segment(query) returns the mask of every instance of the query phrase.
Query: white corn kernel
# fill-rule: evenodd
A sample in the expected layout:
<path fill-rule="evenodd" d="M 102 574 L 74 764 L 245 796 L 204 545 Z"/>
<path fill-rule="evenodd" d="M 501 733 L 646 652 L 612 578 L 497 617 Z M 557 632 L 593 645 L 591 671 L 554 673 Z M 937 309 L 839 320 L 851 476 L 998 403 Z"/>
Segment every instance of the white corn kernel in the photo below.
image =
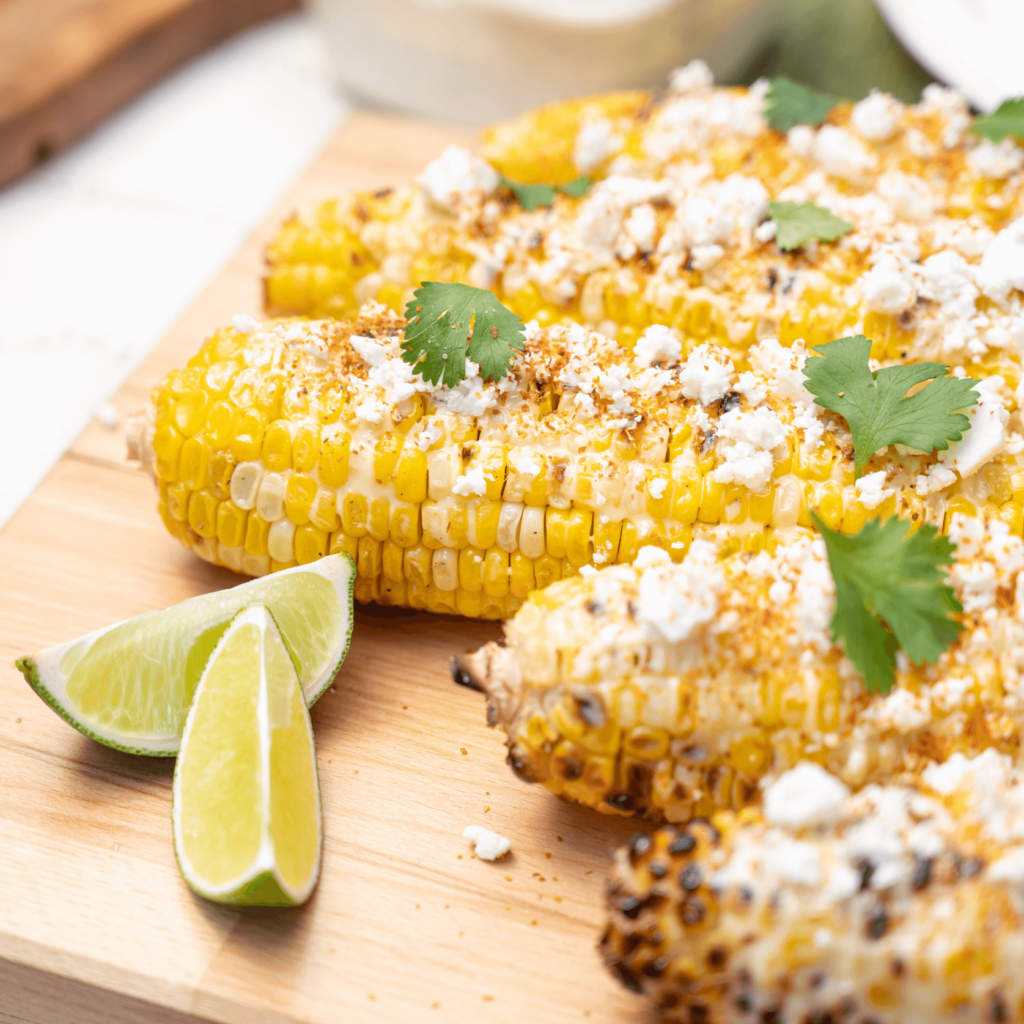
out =
<path fill-rule="evenodd" d="M 268 473 L 263 478 L 259 486 L 256 501 L 256 509 L 261 518 L 268 522 L 276 522 L 284 516 L 284 497 L 288 479 L 283 474 L 275 473 Z"/>
<path fill-rule="evenodd" d="M 255 507 L 258 492 L 264 473 L 263 463 L 251 461 L 241 463 L 235 467 L 230 483 L 230 492 L 232 501 L 240 508 L 250 510 Z"/>
<path fill-rule="evenodd" d="M 244 549 L 242 545 L 230 547 L 219 542 L 218 550 L 218 554 L 220 562 L 234 571 L 239 573 L 243 571 L 242 564 L 244 553 Z"/>
<path fill-rule="evenodd" d="M 545 508 L 528 506 L 523 509 L 519 532 L 519 547 L 523 554 L 530 558 L 539 558 L 545 553 Z"/>
<path fill-rule="evenodd" d="M 460 472 L 460 462 L 457 452 L 449 449 L 428 453 L 428 496 L 434 500 L 441 500 L 449 495 L 452 487 Z"/>
<path fill-rule="evenodd" d="M 798 519 L 803 498 L 803 488 L 800 481 L 791 476 L 782 478 L 776 485 L 771 524 L 775 529 L 783 529 L 790 528 L 796 525 Z"/>
<path fill-rule="evenodd" d="M 200 537 L 197 535 L 193 535 L 192 540 L 192 548 L 195 553 L 208 562 L 217 565 L 218 543 L 215 538 Z"/>
<path fill-rule="evenodd" d="M 448 526 L 449 518 L 447 508 L 441 505 L 424 503 L 421 507 L 421 520 L 424 537 L 436 543 L 446 546 L 454 546 L 454 542 L 448 534 Z"/>
<path fill-rule="evenodd" d="M 270 560 L 268 555 L 255 555 L 244 553 L 242 561 L 242 570 L 245 574 L 256 577 L 261 577 L 267 575 L 270 570 Z"/>
<path fill-rule="evenodd" d="M 517 537 L 520 523 L 524 509 L 522 504 L 507 502 L 503 502 L 499 516 L 496 542 L 498 547 L 505 552 L 514 553 L 518 547 L 518 541 Z"/>
<path fill-rule="evenodd" d="M 281 518 L 274 522 L 268 532 L 268 551 L 271 558 L 279 562 L 291 562 L 294 558 L 294 537 L 296 529 L 295 523 L 287 518 Z"/>
<path fill-rule="evenodd" d="M 449 549 L 439 549 L 433 552 L 432 561 L 432 580 L 439 590 L 448 591 L 456 590 L 458 583 L 458 553 Z"/>

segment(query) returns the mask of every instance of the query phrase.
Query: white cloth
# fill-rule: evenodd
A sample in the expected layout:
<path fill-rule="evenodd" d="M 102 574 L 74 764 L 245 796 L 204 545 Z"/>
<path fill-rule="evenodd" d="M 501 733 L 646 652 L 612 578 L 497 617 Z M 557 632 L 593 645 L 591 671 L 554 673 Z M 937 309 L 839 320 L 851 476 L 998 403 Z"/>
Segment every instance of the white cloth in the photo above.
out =
<path fill-rule="evenodd" d="M 61 156 L 0 193 L 0 526 L 7 520 L 89 421 L 330 137 L 350 107 L 331 86 L 319 37 L 305 15 L 289 15 L 240 35 L 169 76 Z"/>

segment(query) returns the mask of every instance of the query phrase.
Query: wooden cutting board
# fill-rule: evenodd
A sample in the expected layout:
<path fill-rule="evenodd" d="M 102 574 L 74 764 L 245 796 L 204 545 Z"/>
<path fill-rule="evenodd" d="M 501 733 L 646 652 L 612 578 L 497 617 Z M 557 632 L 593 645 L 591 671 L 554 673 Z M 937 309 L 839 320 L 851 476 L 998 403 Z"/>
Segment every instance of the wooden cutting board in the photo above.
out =
<path fill-rule="evenodd" d="M 167 536 L 156 512 L 152 484 L 125 462 L 122 436 L 91 426 L 0 534 L 0 1020 L 4 1024 L 177 1024 L 196 1020 L 333 1024 L 377 1021 L 530 1024 L 635 1024 L 652 1019 L 645 1004 L 610 980 L 596 953 L 608 856 L 636 827 L 574 806 L 518 781 L 504 763 L 503 736 L 485 729 L 483 698 L 450 683 L 448 658 L 498 636 L 497 625 L 369 607 L 358 610 L 351 653 L 335 685 L 313 709 L 324 803 L 325 851 L 320 886 L 307 907 L 291 910 L 230 910 L 201 901 L 184 886 L 174 862 L 170 826 L 172 761 L 119 754 L 84 739 L 40 701 L 11 666 L 13 659 L 104 625 L 238 582 L 238 577 L 203 563 Z M 285 213 L 341 191 L 403 182 L 451 141 L 469 141 L 455 129 L 358 114 L 350 122 L 123 388 L 114 403 L 122 414 L 136 410 L 160 376 L 186 361 L 208 332 L 237 312 L 258 312 L 261 249 Z M 492 865 L 472 858 L 461 831 L 473 822 L 501 831 L 514 842 L 511 859 Z"/>
<path fill-rule="evenodd" d="M 300 6 L 300 0 L 0 0 L 0 187 L 61 150 L 164 75 L 239 30 Z"/>

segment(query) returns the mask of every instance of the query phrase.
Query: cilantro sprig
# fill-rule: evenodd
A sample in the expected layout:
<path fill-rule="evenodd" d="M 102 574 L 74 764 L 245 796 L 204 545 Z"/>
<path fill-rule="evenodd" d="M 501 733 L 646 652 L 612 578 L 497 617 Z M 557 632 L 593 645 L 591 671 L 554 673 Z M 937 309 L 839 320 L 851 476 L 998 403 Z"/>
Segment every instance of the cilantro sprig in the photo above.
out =
<path fill-rule="evenodd" d="M 776 223 L 776 244 L 784 251 L 790 251 L 803 245 L 812 238 L 822 241 L 835 241 L 853 229 L 853 224 L 834 215 L 827 209 L 810 202 L 771 201 L 768 205 L 771 217 Z"/>
<path fill-rule="evenodd" d="M 805 124 L 815 126 L 820 125 L 839 101 L 837 97 L 814 91 L 784 78 L 771 79 L 766 96 L 766 105 L 764 115 L 770 127 L 785 133 L 796 124 Z"/>
<path fill-rule="evenodd" d="M 862 335 L 837 340 L 814 348 L 823 358 L 808 358 L 804 368 L 806 388 L 813 394 L 817 405 L 843 416 L 848 423 L 854 442 L 855 478 L 859 478 L 865 465 L 875 451 L 895 442 L 921 451 L 946 450 L 950 441 L 959 441 L 970 426 L 970 419 L 960 411 L 975 405 L 980 397 L 974 389 L 975 379 L 946 376 L 949 367 L 936 363 L 922 363 L 889 367 L 872 372 L 869 365 L 870 341 Z M 908 397 L 910 389 L 926 381 L 932 382 Z"/>
<path fill-rule="evenodd" d="M 434 384 L 440 382 L 454 388 L 466 377 L 466 357 L 479 364 L 482 378 L 496 380 L 507 374 L 515 351 L 523 351 L 525 332 L 521 319 L 501 304 L 493 292 L 458 283 L 423 282 L 406 308 L 407 325 L 401 347 L 402 359 L 413 366 L 423 379 Z"/>
<path fill-rule="evenodd" d="M 593 179 L 583 175 L 563 184 L 553 186 L 545 184 L 527 184 L 518 182 L 501 175 L 499 184 L 512 191 L 521 207 L 528 212 L 538 207 L 548 207 L 553 204 L 556 191 L 577 198 L 583 197 L 593 184 Z"/>
<path fill-rule="evenodd" d="M 869 520 L 858 533 L 848 536 L 830 529 L 812 512 L 812 517 L 825 542 L 829 563 L 836 589 L 836 602 L 831 624 L 832 640 L 843 645 L 846 655 L 862 675 L 868 691 L 889 693 L 895 681 L 896 652 L 902 648 L 913 664 L 934 663 L 957 637 L 963 626 L 951 616 L 963 610 L 952 588 L 945 583 L 942 568 L 953 561 L 954 545 L 929 524 L 910 534 L 910 523 L 894 517 L 883 523 L 876 519 Z"/>
<path fill-rule="evenodd" d="M 998 143 L 1009 135 L 1020 141 L 1024 141 L 1024 96 L 1005 100 L 992 114 L 976 117 L 969 130 L 973 133 Z"/>

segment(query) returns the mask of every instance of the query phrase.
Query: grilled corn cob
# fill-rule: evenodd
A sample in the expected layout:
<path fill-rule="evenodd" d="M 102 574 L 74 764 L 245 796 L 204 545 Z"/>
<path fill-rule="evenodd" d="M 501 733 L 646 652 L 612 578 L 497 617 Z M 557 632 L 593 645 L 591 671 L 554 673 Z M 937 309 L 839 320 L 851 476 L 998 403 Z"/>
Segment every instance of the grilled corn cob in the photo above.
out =
<path fill-rule="evenodd" d="M 943 765 L 933 764 L 907 785 L 870 786 L 853 796 L 818 766 L 805 763 L 781 776 L 766 792 L 764 811 L 721 812 L 711 821 L 639 835 L 617 856 L 609 893 L 609 923 L 600 945 L 609 969 L 631 989 L 649 994 L 668 1020 L 689 1024 L 774 1024 L 778 1022 L 877 1022 L 881 1024 L 1000 1024 L 1024 1017 L 1024 844 L 1024 781 L 1008 767 L 1009 759 L 989 751 L 970 761 L 959 754 Z"/>
<path fill-rule="evenodd" d="M 998 516 L 1020 535 L 1024 486 L 1021 458 L 1004 452 L 1007 413 L 994 378 L 978 385 L 985 392 L 964 439 L 939 456 L 878 454 L 854 484 L 852 446 L 844 421 L 818 408 L 802 386 L 803 351 L 767 340 L 749 350 L 741 373 L 723 348 L 696 345 L 685 357 L 679 334 L 664 326 L 649 327 L 632 352 L 580 325 L 528 328 L 525 350 L 497 385 L 472 375 L 455 389 L 428 385 L 398 356 L 403 320 L 378 304 L 354 322 L 287 320 L 258 323 L 245 317 L 213 336 L 183 370 L 173 372 L 154 390 L 148 423 L 134 447 L 146 452 L 160 491 L 160 511 L 169 530 L 207 560 L 254 576 L 346 549 L 358 562 L 357 599 L 493 618 L 511 616 L 531 590 L 577 574 L 583 565 L 632 561 L 641 545 L 656 544 L 680 561 L 696 536 L 725 551 L 757 552 L 811 523 L 811 508 L 830 526 L 854 533 L 870 514 L 898 515 L 944 527 L 955 510 Z"/>
<path fill-rule="evenodd" d="M 715 88 L 700 62 L 678 72 L 660 102 L 645 104 L 634 94 L 554 105 L 488 132 L 481 158 L 453 147 L 425 169 L 417 184 L 384 193 L 355 195 L 322 204 L 310 218 L 289 221 L 269 248 L 265 300 L 269 313 L 348 316 L 373 297 L 400 312 L 423 280 L 457 281 L 490 288 L 525 321 L 586 323 L 630 346 L 651 323 L 674 326 L 690 341 L 713 341 L 739 354 L 764 336 L 814 345 L 860 331 L 875 340 L 874 357 L 978 364 L 1005 376 L 1012 390 L 1019 382 L 1017 351 L 1024 343 L 1020 301 L 1010 290 L 1024 284 L 1009 252 L 1024 243 L 1024 223 L 1000 243 L 992 239 L 1024 211 L 1024 152 L 1012 139 L 996 144 L 965 132 L 971 120 L 962 96 L 931 85 L 919 105 L 908 107 L 881 93 L 834 109 L 821 129 L 799 124 L 786 135 L 769 129 L 764 119 L 765 83 L 745 89 Z M 768 199 L 818 203 L 854 226 L 842 241 L 783 252 L 775 245 Z M 557 195 L 551 207 L 525 211 L 499 183 L 498 171 L 514 179 L 557 183 L 582 172 L 598 179 L 584 198 Z"/>
<path fill-rule="evenodd" d="M 903 660 L 891 695 L 871 694 L 829 635 L 835 591 L 821 539 L 809 535 L 774 551 L 718 559 L 711 544 L 696 541 L 679 566 L 655 548 L 644 548 L 633 566 L 616 566 L 534 592 L 506 627 L 506 647 L 491 643 L 452 667 L 457 681 L 480 687 L 488 697 L 488 722 L 506 731 L 510 765 L 519 777 L 602 811 L 679 822 L 757 803 L 761 781 L 806 759 L 821 763 L 850 786 L 859 787 L 959 751 L 1019 751 L 1024 720 L 1024 545 L 1002 522 L 955 516 L 951 533 L 958 555 L 949 577 L 964 607 L 962 636 L 934 664 L 916 668 Z"/>

